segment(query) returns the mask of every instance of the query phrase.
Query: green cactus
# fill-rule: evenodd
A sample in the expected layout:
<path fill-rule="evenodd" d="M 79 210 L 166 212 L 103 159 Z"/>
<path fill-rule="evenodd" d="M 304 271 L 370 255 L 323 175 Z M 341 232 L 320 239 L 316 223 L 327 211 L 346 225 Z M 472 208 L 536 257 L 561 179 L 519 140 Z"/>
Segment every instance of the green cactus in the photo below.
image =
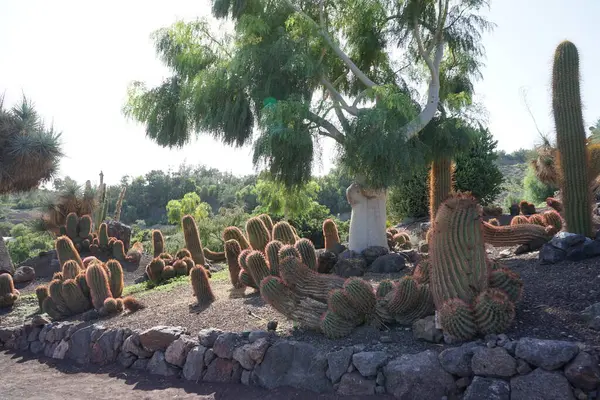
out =
<path fill-rule="evenodd" d="M 68 237 L 72 240 L 76 240 L 78 237 L 78 229 L 79 219 L 78 215 L 74 212 L 70 212 L 72 213 L 67 214 L 65 222 L 66 226 L 66 232 Z"/>
<path fill-rule="evenodd" d="M 62 268 L 62 275 L 63 279 L 67 280 L 68 279 L 74 279 L 81 271 L 82 270 L 75 260 L 67 260 L 69 261 L 65 262 Z"/>
<path fill-rule="evenodd" d="M 110 290 L 109 280 L 105 269 L 101 264 L 93 263 L 86 268 L 86 282 L 90 290 L 90 295 L 93 305 L 96 310 L 100 311 L 104 305 L 105 300 L 112 297 L 112 294 Z"/>
<path fill-rule="evenodd" d="M 417 320 L 432 314 L 434 312 L 435 308 L 431 291 L 428 284 L 423 284 L 417 286 L 417 297 L 416 304 L 414 304 L 412 308 L 401 314 L 394 315 L 396 322 L 402 325 L 411 325 Z"/>
<path fill-rule="evenodd" d="M 478 328 L 476 324 L 472 308 L 467 303 L 460 299 L 454 298 L 445 301 L 439 310 L 439 320 L 443 330 L 456 339 L 467 340 L 476 335 Z"/>
<path fill-rule="evenodd" d="M 335 249 L 339 245 L 340 241 L 338 230 L 336 223 L 331 219 L 326 219 L 323 223 L 322 229 L 325 243 L 324 244 L 326 250 L 331 251 Z"/>
<path fill-rule="evenodd" d="M 321 329 L 326 337 L 330 339 L 337 339 L 345 337 L 351 334 L 356 325 L 353 322 L 342 317 L 336 313 L 330 310 L 329 310 L 322 316 L 321 323 Z"/>
<path fill-rule="evenodd" d="M 54 301 L 50 296 L 49 296 L 44 299 L 44 300 L 42 304 L 42 311 L 48 314 L 52 319 L 57 320 L 61 319 L 63 318 L 63 314 L 58 310 Z"/>
<path fill-rule="evenodd" d="M 75 279 L 78 284 L 79 287 L 83 294 L 88 298 L 90 297 L 90 290 L 86 280 L 85 271 L 81 271 L 80 273 Z"/>
<path fill-rule="evenodd" d="M 177 276 L 177 274 L 174 268 L 170 265 L 166 265 L 162 272 L 161 277 L 162 280 L 167 280 L 173 278 Z"/>
<path fill-rule="evenodd" d="M 477 294 L 488 287 L 488 277 L 487 256 L 482 229 L 481 214 L 481 208 L 471 196 L 466 194 L 456 194 L 449 198 L 438 208 L 433 229 L 435 230 L 430 247 L 430 258 L 432 265 L 430 280 L 433 297 L 438 310 L 447 299 L 460 298 L 468 304 L 472 303 Z"/>
<path fill-rule="evenodd" d="M 273 240 L 277 240 L 281 242 L 285 245 L 294 245 L 296 242 L 296 235 L 292 227 L 288 222 L 284 221 L 278 221 L 273 227 Z"/>
<path fill-rule="evenodd" d="M 207 259 L 211 262 L 215 263 L 219 263 L 225 261 L 226 257 L 224 252 L 214 252 L 207 248 L 204 248 L 203 252 L 206 259 Z"/>
<path fill-rule="evenodd" d="M 123 312 L 124 308 L 124 299 L 120 298 L 118 298 L 114 300 L 116 300 L 116 303 L 117 313 L 119 313 Z"/>
<path fill-rule="evenodd" d="M 448 197 L 452 190 L 452 162 L 450 157 L 440 157 L 433 160 L 430 171 L 429 178 L 429 208 L 430 220 L 434 221 L 438 210 L 443 201 Z"/>
<path fill-rule="evenodd" d="M 544 219 L 546 227 L 547 226 L 554 226 L 558 232 L 559 231 L 562 230 L 563 223 L 562 218 L 558 212 L 554 210 L 547 210 L 549 211 L 545 211 L 542 215 Z"/>
<path fill-rule="evenodd" d="M 182 226 L 184 234 L 185 246 L 191 254 L 195 264 L 204 266 L 206 263 L 202 244 L 196 223 L 195 219 L 190 215 L 186 215 L 182 217 Z"/>
<path fill-rule="evenodd" d="M 544 227 L 529 223 L 525 223 L 507 226 L 494 226 L 488 223 L 482 222 L 483 232 L 486 243 L 496 247 L 505 247 L 523 244 L 542 244 L 550 240 L 557 231 L 555 227 Z"/>
<path fill-rule="evenodd" d="M 0 308 L 10 307 L 18 300 L 19 296 L 19 291 L 15 289 L 13 280 L 11 274 L 5 273 L 0 275 Z"/>
<path fill-rule="evenodd" d="M 295 306 L 294 303 L 294 297 L 290 290 L 285 285 L 279 277 L 270 276 L 261 281 L 260 286 L 260 293 L 265 302 L 269 304 L 279 312 L 287 316 L 291 314 Z"/>
<path fill-rule="evenodd" d="M 487 221 L 490 225 L 496 226 L 500 226 L 500 223 L 498 219 L 496 218 L 492 218 Z"/>
<path fill-rule="evenodd" d="M 258 290 L 259 286 L 255 283 L 252 277 L 245 269 L 241 269 L 239 276 L 239 280 L 244 286 L 253 288 Z"/>
<path fill-rule="evenodd" d="M 190 278 L 193 290 L 193 294 L 197 299 L 199 305 L 205 306 L 211 303 L 215 300 L 215 297 L 210 286 L 210 283 L 205 269 L 201 266 L 195 266 L 190 272 Z"/>
<path fill-rule="evenodd" d="M 247 265 L 246 261 L 247 257 L 252 251 L 251 249 L 245 249 L 247 250 L 242 250 L 238 258 L 238 262 L 242 269 L 247 269 Z"/>
<path fill-rule="evenodd" d="M 42 285 L 37 286 L 35 290 L 38 301 L 39 306 L 43 313 L 43 304 L 44 300 L 49 296 L 48 286 L 42 284 Z"/>
<path fill-rule="evenodd" d="M 515 314 L 514 304 L 509 298 L 505 292 L 501 290 L 492 288 L 482 292 L 475 301 L 474 310 L 475 320 L 480 332 L 484 334 L 501 333 L 507 329 L 513 321 Z"/>
<path fill-rule="evenodd" d="M 58 258 L 61 269 L 68 260 L 72 260 L 76 261 L 79 267 L 83 269 L 83 264 L 82 260 L 71 239 L 67 236 L 61 236 L 57 238 L 55 246 L 57 251 Z"/>
<path fill-rule="evenodd" d="M 146 267 L 146 273 L 149 279 L 155 283 L 160 281 L 162 276 L 163 271 L 165 267 L 165 262 L 161 259 L 157 257 L 152 260 Z"/>
<path fill-rule="evenodd" d="M 576 46 L 568 41 L 562 41 L 555 50 L 552 78 L 552 97 L 553 113 L 555 122 L 557 150 L 560 155 L 561 189 L 562 200 L 564 208 L 564 219 L 569 232 L 593 237 L 592 214 L 592 195 L 590 189 L 591 178 L 588 170 L 586 144 L 586 132 L 583 121 L 581 96 L 580 92 L 579 55 Z"/>
<path fill-rule="evenodd" d="M 79 314 L 84 312 L 90 309 L 91 305 L 87 297 L 83 293 L 77 283 L 74 279 L 66 279 L 62 284 L 62 297 L 67 307 L 71 314 Z"/>
<path fill-rule="evenodd" d="M 113 298 L 117 298 L 121 297 L 124 287 L 124 276 L 122 267 L 119 261 L 113 259 L 106 262 L 106 266 L 109 272 L 110 290 Z"/>
<path fill-rule="evenodd" d="M 243 233 L 237 226 L 231 226 L 224 229 L 223 238 L 224 241 L 231 240 L 235 240 L 239 243 L 242 250 L 250 249 L 250 246 L 246 237 Z"/>
<path fill-rule="evenodd" d="M 338 315 L 348 320 L 356 322 L 357 325 L 364 321 L 364 316 L 358 310 L 350 301 L 347 293 L 342 289 L 335 289 L 330 292 L 327 300 L 328 308 L 329 310 L 334 312 Z"/>
<path fill-rule="evenodd" d="M 384 298 L 386 297 L 388 293 L 392 292 L 394 288 L 393 282 L 392 281 L 388 279 L 383 279 L 379 284 L 376 291 L 376 297 L 379 298 Z"/>
<path fill-rule="evenodd" d="M 69 315 L 70 312 L 62 294 L 62 281 L 57 279 L 53 279 L 50 283 L 48 287 L 49 294 L 53 301 L 55 309 L 62 315 Z"/>
<path fill-rule="evenodd" d="M 366 315 L 370 315 L 374 312 L 376 304 L 376 297 L 373 288 L 369 283 L 362 279 L 357 277 L 351 277 L 346 280 L 343 286 L 350 302 L 358 311 Z"/>
<path fill-rule="evenodd" d="M 160 256 L 164 251 L 164 239 L 161 231 L 157 229 L 156 229 L 152 231 L 153 257 L 155 258 Z"/>
<path fill-rule="evenodd" d="M 300 296 L 305 297 L 309 297 L 319 301 L 326 302 L 328 294 L 331 290 L 344 287 L 344 279 L 336 275 L 324 274 L 318 273 L 310 269 L 301 262 L 299 258 L 293 257 L 287 257 L 280 260 L 280 271 L 281 277 L 286 285 Z M 363 295 L 363 293 L 352 293 L 354 294 Z"/>
<path fill-rule="evenodd" d="M 279 252 L 283 246 L 282 242 L 275 240 L 271 240 L 267 245 L 265 249 L 265 253 L 267 257 L 268 264 L 271 275 L 275 276 L 279 276 Z"/>
<path fill-rule="evenodd" d="M 279 251 L 279 259 L 280 261 L 290 256 L 295 257 L 299 260 L 301 260 L 301 255 L 299 251 L 293 246 L 295 245 L 283 245 Z"/>
<path fill-rule="evenodd" d="M 259 251 L 253 251 L 247 256 L 246 261 L 247 267 L 246 271 L 251 275 L 254 282 L 257 283 L 261 282 L 266 276 L 271 275 L 268 267 L 267 262 L 263 254 Z"/>
<path fill-rule="evenodd" d="M 538 214 L 534 214 L 529 217 L 529 223 L 541 226 L 546 226 L 545 220 L 542 215 Z"/>
<path fill-rule="evenodd" d="M 430 264 L 428 260 L 423 260 L 416 266 L 414 271 L 413 276 L 417 283 L 422 284 L 430 284 Z"/>
<path fill-rule="evenodd" d="M 523 289 L 523 282 L 517 273 L 505 267 L 491 271 L 489 279 L 489 287 L 499 289 L 506 293 L 511 302 L 516 303 L 521 300 Z"/>
<path fill-rule="evenodd" d="M 258 215 L 258 217 L 264 224 L 268 231 L 268 232 L 272 232 L 273 228 L 273 222 L 271 218 L 268 214 L 263 213 L 263 214 Z"/>
<path fill-rule="evenodd" d="M 187 275 L 188 271 L 188 268 L 186 262 L 182 260 L 179 259 L 174 262 L 172 266 L 177 276 L 183 276 Z"/>
<path fill-rule="evenodd" d="M 126 255 L 124 249 L 124 245 L 122 241 L 120 240 L 116 240 L 113 245 L 112 250 L 114 259 L 118 260 L 119 261 L 125 261 L 126 259 Z"/>
<path fill-rule="evenodd" d="M 265 225 L 261 219 L 257 217 L 254 217 L 249 219 L 246 223 L 246 232 L 247 232 L 251 247 L 254 250 L 264 252 L 267 243 L 271 240 L 271 236 Z"/>
<path fill-rule="evenodd" d="M 79 219 L 78 224 L 78 232 L 79 238 L 83 239 L 87 239 L 91 234 L 92 230 L 92 220 L 90 216 L 88 215 L 84 215 Z"/>
<path fill-rule="evenodd" d="M 104 316 L 109 315 L 115 314 L 119 312 L 119 306 L 116 300 L 117 299 L 111 298 L 113 297 L 109 297 L 104 300 L 103 305 L 99 310 L 100 315 Z"/>
<path fill-rule="evenodd" d="M 181 260 L 186 257 L 187 257 L 191 258 L 191 254 L 188 250 L 184 248 L 185 249 L 180 249 L 176 254 L 176 258 L 180 260 Z"/>
<path fill-rule="evenodd" d="M 388 305 L 389 312 L 393 315 L 402 315 L 408 313 L 417 306 L 419 295 L 418 285 L 413 276 L 404 276 L 398 283 L 390 295 L 390 299 Z"/>
<path fill-rule="evenodd" d="M 58 280 L 62 281 L 64 280 L 63 273 L 61 272 L 55 272 L 53 275 L 52 280 Z"/>
<path fill-rule="evenodd" d="M 242 287 L 239 280 L 240 266 L 238 260 L 241 253 L 242 252 L 241 247 L 238 241 L 234 239 L 230 239 L 225 242 L 224 246 L 225 252 L 230 278 L 231 284 L 236 288 Z"/>
<path fill-rule="evenodd" d="M 312 270 L 317 270 L 317 258 L 315 248 L 312 242 L 305 238 L 303 238 L 298 240 L 295 244 L 295 248 L 297 249 L 300 254 L 302 262 L 306 265 Z"/>
<path fill-rule="evenodd" d="M 109 247 L 109 243 L 108 228 L 106 223 L 101 223 L 99 228 L 98 237 L 98 244 L 99 248 L 103 249 L 103 250 L 108 248 Z"/>
<path fill-rule="evenodd" d="M 189 274 L 190 270 L 195 266 L 194 262 L 191 257 L 185 257 L 181 260 L 185 262 L 187 267 L 187 271 L 186 274 Z"/>
<path fill-rule="evenodd" d="M 67 235 L 67 231 L 65 226 L 60 226 L 59 229 L 59 235 L 61 236 L 65 236 Z"/>

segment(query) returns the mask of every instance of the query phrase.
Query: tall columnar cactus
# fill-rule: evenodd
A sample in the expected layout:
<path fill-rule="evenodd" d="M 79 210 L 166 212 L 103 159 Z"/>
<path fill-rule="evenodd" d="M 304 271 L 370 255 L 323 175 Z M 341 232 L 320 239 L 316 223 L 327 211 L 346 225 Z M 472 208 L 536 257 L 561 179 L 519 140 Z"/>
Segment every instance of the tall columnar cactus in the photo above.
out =
<path fill-rule="evenodd" d="M 228 268 L 230 276 L 230 280 L 232 284 L 235 288 L 239 288 L 241 286 L 239 281 L 240 267 L 238 260 L 239 256 L 242 251 L 240 246 L 239 241 L 232 239 L 226 241 L 224 245 L 226 258 L 228 264 Z"/>
<path fill-rule="evenodd" d="M 90 295 L 93 305 L 96 310 L 101 310 L 104 305 L 104 301 L 108 298 L 112 297 L 112 294 L 110 290 L 109 280 L 105 268 L 101 265 L 93 262 L 86 270 L 86 282 L 90 290 Z"/>
<path fill-rule="evenodd" d="M 126 255 L 124 249 L 124 245 L 122 241 L 120 240 L 116 240 L 113 244 L 112 250 L 113 256 L 116 260 L 121 261 L 125 261 L 127 256 Z"/>
<path fill-rule="evenodd" d="M 257 283 L 261 282 L 264 278 L 270 275 L 270 272 L 268 267 L 267 262 L 262 252 L 254 250 L 246 257 L 247 271 L 252 277 L 253 281 Z"/>
<path fill-rule="evenodd" d="M 182 219 L 182 224 L 184 235 L 185 243 L 185 247 L 189 250 L 196 265 L 200 265 L 204 266 L 206 263 L 204 255 L 202 243 L 199 234 L 197 226 L 193 216 L 189 215 L 185 215 Z"/>
<path fill-rule="evenodd" d="M 18 300 L 19 296 L 19 291 L 15 289 L 13 280 L 11 274 L 5 273 L 0 275 L 0 308 L 10 307 Z"/>
<path fill-rule="evenodd" d="M 560 155 L 561 191 L 564 208 L 564 218 L 568 232 L 592 236 L 592 225 L 591 206 L 590 178 L 588 168 L 588 156 L 586 150 L 586 133 L 583 121 L 579 76 L 579 55 L 576 46 L 568 41 L 563 41 L 555 50 L 552 78 L 552 98 L 553 112 L 555 123 L 557 148 Z"/>
<path fill-rule="evenodd" d="M 197 299 L 199 305 L 205 306 L 211 303 L 215 300 L 215 297 L 210 286 L 210 284 L 205 268 L 197 264 L 190 272 L 190 278 L 193 290 L 193 294 Z"/>
<path fill-rule="evenodd" d="M 335 249 L 338 244 L 339 246 L 340 240 L 337 226 L 332 219 L 326 219 L 323 223 L 322 229 L 325 243 L 324 244 L 326 250 L 331 251 Z"/>
<path fill-rule="evenodd" d="M 265 247 L 265 252 L 267 259 L 271 275 L 275 276 L 279 276 L 279 253 L 283 245 L 280 241 L 274 240 L 268 243 L 266 249 Z"/>
<path fill-rule="evenodd" d="M 243 233 L 237 226 L 231 226 L 224 229 L 223 238 L 224 241 L 231 240 L 235 240 L 239 243 L 242 250 L 250 249 L 250 246 L 246 237 Z"/>
<path fill-rule="evenodd" d="M 106 223 L 101 223 L 100 225 L 98 234 L 99 246 L 102 249 L 107 249 L 109 245 L 109 243 L 108 228 Z"/>
<path fill-rule="evenodd" d="M 67 236 L 73 240 L 77 239 L 78 237 L 78 228 L 79 218 L 75 212 L 72 212 L 67 215 L 66 220 L 66 226 Z"/>
<path fill-rule="evenodd" d="M 155 283 L 160 281 L 162 276 L 163 271 L 165 267 L 165 262 L 160 258 L 156 257 L 147 265 L 146 269 L 146 273 L 149 279 Z"/>
<path fill-rule="evenodd" d="M 83 268 L 83 264 L 82 260 L 71 239 L 67 236 L 61 236 L 57 238 L 55 246 L 57 251 L 58 258 L 61 269 L 68 260 L 72 260 L 76 261 L 80 268 Z"/>
<path fill-rule="evenodd" d="M 114 259 L 106 262 L 106 266 L 109 272 L 109 280 L 110 290 L 112 294 L 112 297 L 117 298 L 121 297 L 123 291 L 124 285 L 124 276 L 122 267 L 119 261 Z"/>
<path fill-rule="evenodd" d="M 287 245 L 294 245 L 296 241 L 296 234 L 292 227 L 288 222 L 284 221 L 279 221 L 274 225 L 273 230 L 273 240 L 277 240 Z"/>
<path fill-rule="evenodd" d="M 247 256 L 253 251 L 250 249 L 246 249 L 241 251 L 239 256 L 238 258 L 238 262 L 242 269 L 246 269 L 247 268 L 247 264 L 246 262 Z"/>
<path fill-rule="evenodd" d="M 62 274 L 64 279 L 74 279 L 80 272 L 82 270 L 75 260 L 67 260 L 69 261 L 65 262 L 62 268 Z"/>
<path fill-rule="evenodd" d="M 258 218 L 262 220 L 265 225 L 266 229 L 267 227 L 268 232 L 272 232 L 273 228 L 273 222 L 271 218 L 268 214 L 264 213 L 258 216 Z"/>
<path fill-rule="evenodd" d="M 90 296 L 90 290 L 88 285 L 87 284 L 86 278 L 85 271 L 81 271 L 80 273 L 75 279 L 82 292 L 85 296 L 89 298 Z"/>
<path fill-rule="evenodd" d="M 78 232 L 79 238 L 84 239 L 88 239 L 92 232 L 92 220 L 90 216 L 88 215 L 84 215 L 79 219 L 78 226 Z"/>
<path fill-rule="evenodd" d="M 153 257 L 155 258 L 160 256 L 164 251 L 164 239 L 161 231 L 157 229 L 156 229 L 152 231 Z"/>
<path fill-rule="evenodd" d="M 71 314 L 79 314 L 84 312 L 90 309 L 91 305 L 87 297 L 83 293 L 77 283 L 74 279 L 66 279 L 62 284 L 62 296 L 65 303 Z"/>
<path fill-rule="evenodd" d="M 246 230 L 252 249 L 259 251 L 264 252 L 266 246 L 271 239 L 271 236 L 264 223 L 259 217 L 254 217 L 249 219 L 246 223 Z"/>
<path fill-rule="evenodd" d="M 430 220 L 434 221 L 438 209 L 441 204 L 448 196 L 452 190 L 452 170 L 451 159 L 448 157 L 438 157 L 431 164 L 429 179 L 429 206 Z"/>
<path fill-rule="evenodd" d="M 312 270 L 317 270 L 317 258 L 315 248 L 312 242 L 305 238 L 303 238 L 298 240 L 295 244 L 296 248 L 300 254 L 302 262 L 306 265 Z"/>
<path fill-rule="evenodd" d="M 55 309 L 62 315 L 69 315 L 70 311 L 68 307 L 62 294 L 62 281 L 57 279 L 53 279 L 50 283 L 48 288 L 49 294 L 52 299 Z"/>
<path fill-rule="evenodd" d="M 113 219 L 116 221 L 120 221 L 120 219 L 122 208 L 124 198 L 127 187 L 128 186 L 124 186 L 121 191 L 118 200 L 116 204 L 115 211 Z"/>
<path fill-rule="evenodd" d="M 248 273 L 245 269 L 241 269 L 239 276 L 239 280 L 242 285 L 244 286 L 253 288 L 258 290 L 259 288 L 258 284 L 254 282 L 253 278 L 252 277 L 249 272 Z"/>

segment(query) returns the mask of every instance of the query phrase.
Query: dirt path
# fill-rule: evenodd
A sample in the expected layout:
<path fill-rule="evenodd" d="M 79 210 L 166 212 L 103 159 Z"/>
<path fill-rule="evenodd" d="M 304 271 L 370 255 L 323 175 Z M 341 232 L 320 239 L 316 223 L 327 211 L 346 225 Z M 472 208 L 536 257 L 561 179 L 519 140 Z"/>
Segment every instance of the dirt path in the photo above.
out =
<path fill-rule="evenodd" d="M 389 396 L 350 396 L 318 395 L 314 393 L 287 388 L 268 391 L 257 387 L 229 384 L 192 383 L 178 379 L 168 379 L 129 370 L 123 370 L 113 366 L 99 368 L 91 367 L 82 368 L 65 362 L 49 359 L 34 359 L 22 354 L 15 354 L 2 351 L 0 355 L 0 399 L 56 400 L 73 399 L 93 400 L 136 399 L 151 400 L 155 399 L 238 400 L 289 400 L 353 400 L 373 398 L 389 399 Z"/>

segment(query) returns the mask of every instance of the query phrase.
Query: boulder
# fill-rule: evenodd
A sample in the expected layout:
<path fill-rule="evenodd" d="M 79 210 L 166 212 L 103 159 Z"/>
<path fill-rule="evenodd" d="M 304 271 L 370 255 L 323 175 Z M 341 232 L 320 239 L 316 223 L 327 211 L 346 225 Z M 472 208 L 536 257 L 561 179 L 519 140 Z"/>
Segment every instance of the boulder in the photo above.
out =
<path fill-rule="evenodd" d="M 66 358 L 74 361 L 79 364 L 85 364 L 89 363 L 90 359 L 91 351 L 91 336 L 93 328 L 94 325 L 82 328 L 75 332 L 73 334 L 70 339 L 70 345 L 68 350 L 66 354 Z"/>
<path fill-rule="evenodd" d="M 206 328 L 208 329 L 203 329 L 199 332 L 198 336 L 200 344 L 206 347 L 212 347 L 218 336 L 222 334 L 223 332 L 222 330 L 214 328 Z"/>
<path fill-rule="evenodd" d="M 366 377 L 376 376 L 378 368 L 384 365 L 388 361 L 388 356 L 386 352 L 380 351 L 373 351 L 371 352 L 361 352 L 353 354 L 352 359 L 353 364 L 360 373 L 362 375 Z"/>
<path fill-rule="evenodd" d="M 338 275 L 346 278 L 356 276 L 361 276 L 365 273 L 367 266 L 366 260 L 362 254 L 350 250 L 346 250 L 338 256 L 338 260 L 334 267 L 334 272 Z"/>
<path fill-rule="evenodd" d="M 206 351 L 206 347 L 200 345 L 193 348 L 188 352 L 183 369 L 183 376 L 186 380 L 195 381 L 199 381 L 202 376 L 205 367 L 204 362 L 204 356 Z"/>
<path fill-rule="evenodd" d="M 118 356 L 117 357 L 117 361 L 122 367 L 127 368 L 131 367 L 136 360 L 138 360 L 136 356 L 128 352 L 120 352 Z"/>
<path fill-rule="evenodd" d="M 415 321 L 412 326 L 413 338 L 417 340 L 422 340 L 433 343 L 441 343 L 443 340 L 443 334 L 442 330 L 436 328 L 435 323 L 435 316 L 429 316 L 422 319 Z"/>
<path fill-rule="evenodd" d="M 232 359 L 235 348 L 240 345 L 242 341 L 242 337 L 239 333 L 227 332 L 219 335 L 215 341 L 212 348 L 216 356 L 227 359 Z"/>
<path fill-rule="evenodd" d="M 320 273 L 331 273 L 337 261 L 337 256 L 335 252 L 329 251 L 319 251 L 318 254 L 318 262 L 317 271 Z"/>
<path fill-rule="evenodd" d="M 566 258 L 566 251 L 560 249 L 556 247 L 549 243 L 545 243 L 542 247 L 539 252 L 538 256 L 541 264 L 553 264 L 562 261 Z"/>
<path fill-rule="evenodd" d="M 237 361 L 228 359 L 219 358 L 217 357 L 208 365 L 206 373 L 204 374 L 203 381 L 208 382 L 233 383 L 238 383 L 241 381 L 242 367 Z"/>
<path fill-rule="evenodd" d="M 584 321 L 592 329 L 596 330 L 600 330 L 600 301 L 588 307 L 581 312 L 581 316 Z"/>
<path fill-rule="evenodd" d="M 115 362 L 118 356 L 119 352 L 114 348 L 114 344 L 118 331 L 119 330 L 106 330 L 100 337 L 92 346 L 91 355 L 91 359 L 92 363 L 96 364 L 103 365 L 109 364 Z"/>
<path fill-rule="evenodd" d="M 139 340 L 141 345 L 148 351 L 153 352 L 158 350 L 165 351 L 171 343 L 185 333 L 185 328 L 178 326 L 156 326 L 146 330 L 139 334 Z"/>
<path fill-rule="evenodd" d="M 583 250 L 585 255 L 586 255 L 586 258 L 590 258 L 600 256 L 600 240 L 592 240 L 588 238 L 585 242 L 583 246 Z"/>
<path fill-rule="evenodd" d="M 399 272 L 406 267 L 406 258 L 400 254 L 396 253 L 391 253 L 379 257 L 372 263 L 368 269 L 369 272 L 380 273 L 394 273 Z"/>
<path fill-rule="evenodd" d="M 586 238 L 584 235 L 580 234 L 571 233 L 563 231 L 558 233 L 551 239 L 549 243 L 555 247 L 560 249 L 564 251 L 568 251 L 569 249 L 585 242 Z"/>
<path fill-rule="evenodd" d="M 517 373 L 517 362 L 504 348 L 500 347 L 489 348 L 487 347 L 480 347 L 475 350 L 472 359 L 472 369 L 474 374 L 487 377 L 506 378 L 511 377 Z"/>
<path fill-rule="evenodd" d="M 18 268 L 17 268 L 13 276 L 13 281 L 16 283 L 21 283 L 33 281 L 35 278 L 35 269 L 29 266 L 22 266 Z"/>
<path fill-rule="evenodd" d="M 340 350 L 328 353 L 326 357 L 328 362 L 328 375 L 330 379 L 333 383 L 337 383 L 340 379 L 343 374 L 347 371 L 351 361 L 354 350 L 350 347 L 347 347 Z"/>
<path fill-rule="evenodd" d="M 564 373 L 569 382 L 575 387 L 589 392 L 598 389 L 600 386 L 600 370 L 597 358 L 585 352 L 580 352 L 564 369 Z"/>
<path fill-rule="evenodd" d="M 14 267 L 3 238 L 0 237 L 0 274 L 5 272 L 11 274 L 14 272 Z"/>
<path fill-rule="evenodd" d="M 181 367 L 183 367 L 186 360 L 187 355 L 191 349 L 198 345 L 198 341 L 197 340 L 186 335 L 182 335 L 177 339 L 170 344 L 165 353 L 165 358 L 168 363 Z"/>
<path fill-rule="evenodd" d="M 376 259 L 389 253 L 389 249 L 385 247 L 379 246 L 372 246 L 365 248 L 361 253 L 365 260 L 367 264 L 367 267 L 371 265 Z"/>
<path fill-rule="evenodd" d="M 342 377 L 336 394 L 343 395 L 362 396 L 371 395 L 375 395 L 375 390 L 376 384 L 375 380 L 370 380 L 363 377 L 360 373 L 356 372 L 349 373 L 345 373 Z"/>
<path fill-rule="evenodd" d="M 443 351 L 439 355 L 439 359 L 440 363 L 445 370 L 450 373 L 462 377 L 469 377 L 473 372 L 471 367 L 474 351 L 480 347 L 475 342 L 471 342 L 463 344 L 459 347 L 449 348 Z"/>
<path fill-rule="evenodd" d="M 119 240 L 123 242 L 125 252 L 129 251 L 131 236 L 131 227 L 120 222 L 120 221 L 110 220 L 107 223 L 108 233 L 109 237 L 114 237 Z"/>
<path fill-rule="evenodd" d="M 532 372 L 526 375 L 514 377 L 510 380 L 511 394 L 511 400 L 575 400 L 574 396 L 568 381 L 559 371 L 547 371 L 541 368 L 537 368 Z"/>
<path fill-rule="evenodd" d="M 561 367 L 573 359 L 579 353 L 579 348 L 576 343 L 556 340 L 544 340 L 532 338 L 521 338 L 518 343 L 515 352 L 516 357 L 520 358 L 535 366 L 543 368 L 547 370 L 554 370 Z"/>
<path fill-rule="evenodd" d="M 463 398 L 463 400 L 510 400 L 510 388 L 508 382 L 498 379 L 486 378 L 478 376 L 475 376 L 472 382 L 467 389 Z"/>
<path fill-rule="evenodd" d="M 179 373 L 179 369 L 167 363 L 165 359 L 165 355 L 163 351 L 158 350 L 154 352 L 152 357 L 148 363 L 146 368 L 150 374 L 166 376 L 177 376 Z"/>

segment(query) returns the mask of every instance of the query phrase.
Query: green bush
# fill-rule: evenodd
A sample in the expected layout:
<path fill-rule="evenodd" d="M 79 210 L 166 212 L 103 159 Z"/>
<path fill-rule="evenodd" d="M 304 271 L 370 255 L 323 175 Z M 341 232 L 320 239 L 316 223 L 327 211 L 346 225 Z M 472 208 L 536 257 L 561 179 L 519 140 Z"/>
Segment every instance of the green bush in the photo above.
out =
<path fill-rule="evenodd" d="M 547 197 L 551 197 L 554 196 L 554 192 L 558 190 L 558 188 L 542 183 L 537 177 L 533 168 L 529 166 L 526 174 L 523 180 L 524 191 L 524 195 L 525 199 L 535 204 L 541 203 L 545 201 Z"/>
<path fill-rule="evenodd" d="M 0 236 L 10 236 L 10 232 L 14 225 L 10 222 L 6 221 L 2 221 L 1 223 L 0 221 Z"/>
<path fill-rule="evenodd" d="M 8 241 L 7 246 L 9 253 L 13 263 L 17 264 L 36 256 L 42 251 L 47 251 L 54 248 L 54 240 L 48 233 L 35 231 L 25 224 L 19 224 L 12 227 L 10 234 L 14 238 Z"/>
<path fill-rule="evenodd" d="M 392 187 L 389 192 L 387 204 L 388 212 L 388 216 L 395 224 L 405 218 L 419 218 L 428 216 L 428 167 L 423 167 L 416 170 L 411 178 L 407 179 Z"/>

